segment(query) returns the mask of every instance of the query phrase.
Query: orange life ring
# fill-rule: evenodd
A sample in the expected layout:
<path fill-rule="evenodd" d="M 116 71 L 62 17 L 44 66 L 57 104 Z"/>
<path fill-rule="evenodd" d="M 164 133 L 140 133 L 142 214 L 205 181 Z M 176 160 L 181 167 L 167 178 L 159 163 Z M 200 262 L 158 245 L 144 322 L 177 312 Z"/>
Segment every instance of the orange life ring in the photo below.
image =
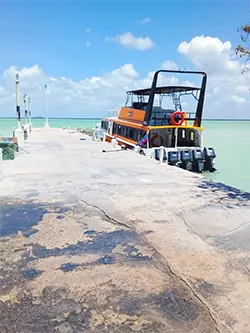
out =
<path fill-rule="evenodd" d="M 173 112 L 170 118 L 170 121 L 172 125 L 179 126 L 184 122 L 185 118 L 184 113 L 180 111 L 177 111 Z M 181 116 L 181 118 L 177 123 L 175 120 L 175 116 L 177 116 L 177 115 Z"/>
<path fill-rule="evenodd" d="M 159 146 L 154 143 L 156 139 L 158 139 L 159 137 L 160 141 L 160 146 L 163 146 L 164 141 L 163 137 L 157 134 L 156 134 L 151 138 L 150 142 L 151 146 L 154 145 L 152 146 L 157 147 Z"/>

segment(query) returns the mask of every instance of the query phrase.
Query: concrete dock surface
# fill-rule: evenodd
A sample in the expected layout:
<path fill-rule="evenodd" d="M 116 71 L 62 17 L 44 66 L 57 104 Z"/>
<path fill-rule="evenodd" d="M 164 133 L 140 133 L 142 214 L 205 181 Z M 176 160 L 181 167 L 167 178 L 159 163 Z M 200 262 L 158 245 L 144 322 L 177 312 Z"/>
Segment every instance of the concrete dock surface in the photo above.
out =
<path fill-rule="evenodd" d="M 103 153 L 103 149 L 112 150 L 111 144 L 92 141 L 87 135 L 82 141 L 79 134 L 59 129 L 37 129 L 32 131 L 23 148 L 29 152 L 19 151 L 14 161 L 3 161 L 4 170 L 3 179 L 0 186 L 0 333 L 7 333 L 65 333 L 98 332 L 205 333 L 250 333 L 250 194 L 218 183 L 205 180 L 202 176 L 169 166 L 130 151 L 109 152 Z"/>

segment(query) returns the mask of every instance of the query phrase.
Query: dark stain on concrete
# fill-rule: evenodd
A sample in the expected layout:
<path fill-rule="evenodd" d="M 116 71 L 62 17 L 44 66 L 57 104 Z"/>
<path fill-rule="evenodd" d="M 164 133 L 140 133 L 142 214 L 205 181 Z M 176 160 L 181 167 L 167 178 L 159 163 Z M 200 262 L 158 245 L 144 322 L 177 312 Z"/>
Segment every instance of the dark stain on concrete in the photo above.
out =
<path fill-rule="evenodd" d="M 0 272 L 1 278 L 0 289 L 0 293 L 3 294 L 7 294 L 13 287 L 18 286 L 20 287 L 21 283 L 24 278 L 21 273 L 16 270 L 12 269 L 1 269 Z"/>
<path fill-rule="evenodd" d="M 230 250 L 232 251 L 237 250 L 250 251 L 250 226 L 246 225 L 232 233 L 222 236 L 218 236 L 214 238 L 212 238 L 214 243 L 216 246 L 225 250 Z"/>
<path fill-rule="evenodd" d="M 84 232 L 85 235 L 90 236 L 96 236 L 97 234 L 98 233 L 94 230 L 88 230 Z"/>
<path fill-rule="evenodd" d="M 65 263 L 61 265 L 60 269 L 64 272 L 70 272 L 74 270 L 81 265 L 73 263 L 72 263 Z"/>
<path fill-rule="evenodd" d="M 42 220 L 43 216 L 47 212 L 46 208 L 40 205 L 32 203 L 16 204 L 7 204 L 0 203 L 0 236 L 3 237 L 13 235 L 20 231 L 25 232 L 29 231 L 31 227 L 35 225 Z"/>
<path fill-rule="evenodd" d="M 197 280 L 198 286 L 198 290 L 203 294 L 207 294 L 205 295 L 211 294 L 209 295 L 217 293 L 216 289 L 214 285 L 208 282 L 201 280 Z"/>
<path fill-rule="evenodd" d="M 42 271 L 40 271 L 33 269 L 26 269 L 28 270 L 24 270 L 23 273 L 24 278 L 28 280 L 32 280 L 42 274 Z"/>
<path fill-rule="evenodd" d="M 44 247 L 37 244 L 33 245 L 33 255 L 38 258 L 45 258 L 50 256 L 73 255 L 78 255 L 86 253 L 97 253 L 95 252 L 109 253 L 119 244 L 124 245 L 130 242 L 139 242 L 138 236 L 135 231 L 127 230 L 117 230 L 112 232 L 106 233 L 99 233 L 93 238 L 91 242 L 79 242 L 76 244 L 72 244 L 65 248 L 61 249 L 57 248 L 53 249 L 48 249 Z"/>
<path fill-rule="evenodd" d="M 23 231 L 23 236 L 27 238 L 28 238 L 33 235 L 37 233 L 39 231 L 35 229 L 30 228 L 32 229 L 26 230 L 28 231 Z"/>
<path fill-rule="evenodd" d="M 66 322 L 65 313 L 75 313 L 79 309 L 79 305 L 74 301 L 67 298 L 68 296 L 67 291 L 63 290 L 54 290 L 48 287 L 43 294 L 43 298 L 39 298 L 39 303 L 29 294 L 23 296 L 18 303 L 7 303 L 0 302 L 0 329 L 1 333 L 44 333 L 61 332 L 57 329 L 61 324 Z M 77 329 L 72 332 L 77 332 L 82 331 L 82 326 L 79 322 Z M 77 324 L 73 319 L 68 317 L 69 322 L 75 323 L 75 328 Z M 78 313 L 78 319 L 83 315 L 82 312 Z M 85 317 L 86 323 L 89 315 L 85 313 Z"/>
<path fill-rule="evenodd" d="M 38 224 L 43 219 L 43 215 L 47 213 L 52 212 L 62 213 L 68 210 L 66 207 L 61 207 L 56 204 L 50 205 L 42 204 L 35 202 L 31 200 L 27 201 L 20 201 L 16 198 L 2 197 L 0 205 L 0 237 L 4 237 L 16 235 L 18 231 L 22 231 L 25 237 L 29 237 L 36 232 L 31 228 Z"/>
<path fill-rule="evenodd" d="M 113 257 L 109 255 L 104 255 L 104 256 L 97 260 L 98 265 L 99 264 L 106 265 L 115 263 L 115 261 L 114 257 Z"/>
<path fill-rule="evenodd" d="M 55 218 L 59 219 L 63 219 L 66 218 L 62 215 L 59 215 Z"/>
<path fill-rule="evenodd" d="M 193 300 L 186 298 L 178 289 L 174 289 L 165 292 L 156 296 L 155 299 L 157 300 L 159 308 L 165 313 L 170 317 L 168 318 L 175 320 L 179 322 L 188 321 L 193 321 L 197 318 L 199 310 L 197 304 Z"/>
<path fill-rule="evenodd" d="M 250 193 L 247 192 L 222 183 L 204 179 L 198 186 L 199 188 L 212 190 L 212 192 L 221 192 L 229 199 L 237 199 L 238 201 L 245 202 L 245 204 L 249 204 L 250 198 Z"/>

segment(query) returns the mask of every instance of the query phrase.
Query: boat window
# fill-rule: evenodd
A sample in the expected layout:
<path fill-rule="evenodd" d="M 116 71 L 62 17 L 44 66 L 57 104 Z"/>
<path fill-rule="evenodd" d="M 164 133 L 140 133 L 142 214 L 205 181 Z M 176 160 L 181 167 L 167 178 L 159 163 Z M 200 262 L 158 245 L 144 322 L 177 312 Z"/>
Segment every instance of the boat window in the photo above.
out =
<path fill-rule="evenodd" d="M 134 128 L 129 127 L 128 130 L 127 137 L 132 140 L 135 140 L 135 133 L 136 129 Z"/>
<path fill-rule="evenodd" d="M 128 129 L 124 126 L 122 126 L 121 135 L 125 137 L 127 136 L 126 131 L 127 133 L 126 129 Z"/>
<path fill-rule="evenodd" d="M 117 124 L 114 124 L 113 129 L 113 133 L 114 135 L 118 135 L 131 140 L 135 141 L 137 143 L 144 135 L 145 137 L 146 132 L 147 131 L 135 128 Z"/>
<path fill-rule="evenodd" d="M 118 127 L 117 134 L 120 135 L 121 135 L 122 130 L 122 126 L 120 125 L 118 125 Z"/>
<path fill-rule="evenodd" d="M 101 128 L 105 129 L 106 131 L 108 128 L 108 121 L 103 120 L 101 123 Z"/>
<path fill-rule="evenodd" d="M 190 131 L 189 137 L 191 141 L 194 141 L 195 135 L 193 131 Z"/>
<path fill-rule="evenodd" d="M 141 138 L 141 133 L 142 131 L 138 129 L 137 128 L 134 132 L 134 139 L 137 143 Z"/>

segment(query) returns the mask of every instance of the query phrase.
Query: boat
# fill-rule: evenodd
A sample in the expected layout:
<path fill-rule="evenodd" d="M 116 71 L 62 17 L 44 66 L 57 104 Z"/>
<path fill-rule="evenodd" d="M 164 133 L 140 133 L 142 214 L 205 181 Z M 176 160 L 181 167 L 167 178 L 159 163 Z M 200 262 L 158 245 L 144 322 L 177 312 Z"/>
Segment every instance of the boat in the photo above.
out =
<path fill-rule="evenodd" d="M 103 131 L 103 140 L 110 142 L 116 141 L 118 145 L 131 149 L 138 153 L 155 159 L 173 166 L 180 167 L 187 170 L 200 173 L 204 171 L 215 172 L 215 160 L 216 156 L 214 148 L 210 147 L 204 147 L 203 142 L 203 134 L 202 119 L 207 79 L 207 74 L 204 72 L 190 71 L 170 70 L 160 69 L 154 73 L 151 87 L 150 88 L 127 91 L 125 105 L 121 107 L 119 114 L 102 118 L 100 127 Z M 189 86 L 185 85 L 167 86 L 157 86 L 159 74 L 164 73 L 192 75 L 200 76 L 201 80 L 200 86 Z M 197 108 L 192 111 L 184 111 L 182 105 L 182 100 L 183 96 L 193 96 Z M 163 104 L 164 97 L 172 97 L 172 107 L 166 108 Z"/>

